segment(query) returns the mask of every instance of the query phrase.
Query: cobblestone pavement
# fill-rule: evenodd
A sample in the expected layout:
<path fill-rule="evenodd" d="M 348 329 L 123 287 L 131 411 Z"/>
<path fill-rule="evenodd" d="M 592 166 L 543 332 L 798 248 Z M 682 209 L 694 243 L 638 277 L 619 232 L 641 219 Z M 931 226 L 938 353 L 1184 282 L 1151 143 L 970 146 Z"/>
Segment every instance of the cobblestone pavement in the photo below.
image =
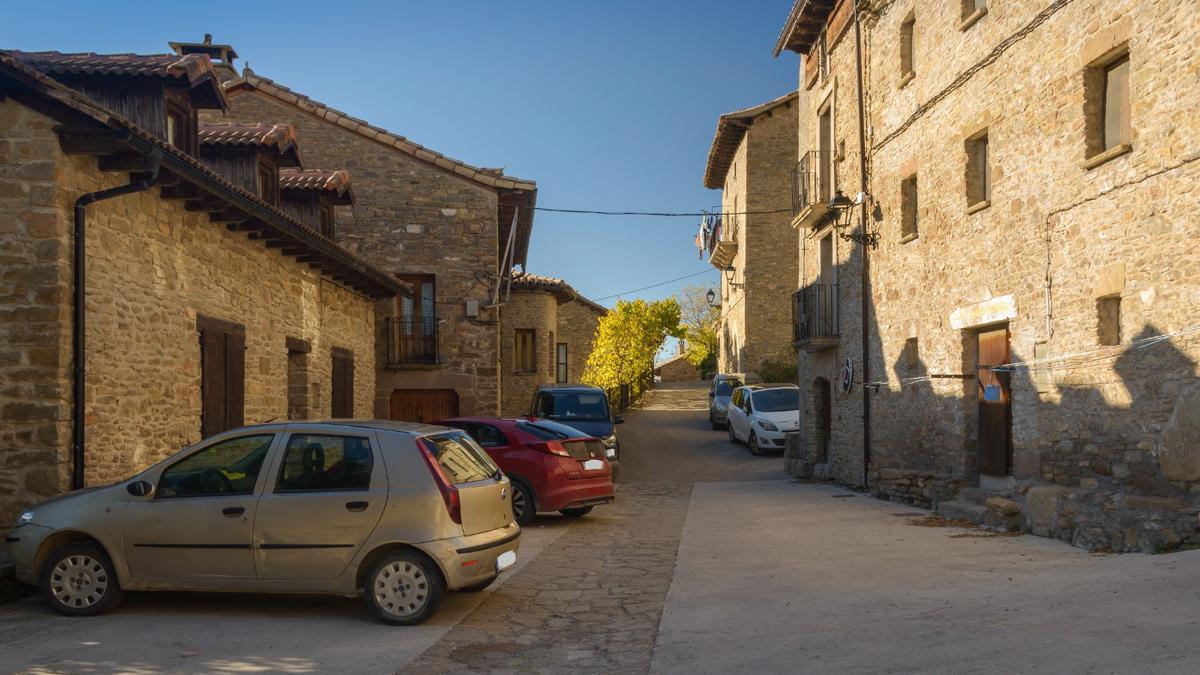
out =
<path fill-rule="evenodd" d="M 783 477 L 781 459 L 752 457 L 743 446 L 730 445 L 723 433 L 711 431 L 706 420 L 707 390 L 699 383 L 692 385 L 665 384 L 650 394 L 642 408 L 631 412 L 620 431 L 622 447 L 621 481 L 616 504 L 599 508 L 579 521 L 510 579 L 416 661 L 405 666 L 405 672 L 489 671 L 562 672 L 567 669 L 614 672 L 644 672 L 649 669 L 656 633 L 670 584 L 694 481 L 733 481 Z M 541 523 L 559 520 L 545 515 Z"/>

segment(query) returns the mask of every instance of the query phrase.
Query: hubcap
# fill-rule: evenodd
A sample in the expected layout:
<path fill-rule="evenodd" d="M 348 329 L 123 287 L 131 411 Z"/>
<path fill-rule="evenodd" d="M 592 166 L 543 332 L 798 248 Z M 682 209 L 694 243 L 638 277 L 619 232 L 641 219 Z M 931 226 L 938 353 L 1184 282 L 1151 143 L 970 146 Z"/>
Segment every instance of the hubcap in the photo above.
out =
<path fill-rule="evenodd" d="M 376 576 L 374 584 L 374 593 L 378 605 L 392 615 L 402 617 L 417 613 L 426 605 L 429 595 L 429 588 L 427 576 L 421 568 L 408 561 L 394 561 L 381 569 Z"/>
<path fill-rule="evenodd" d="M 107 574 L 102 564 L 87 555 L 72 555 L 63 559 L 53 568 L 50 578 L 51 591 L 56 600 L 66 607 L 77 608 L 91 607 L 102 599 L 107 591 L 108 585 Z"/>
<path fill-rule="evenodd" d="M 512 496 L 512 507 L 515 519 L 519 520 L 524 516 L 527 505 L 523 490 L 514 488 Z"/>

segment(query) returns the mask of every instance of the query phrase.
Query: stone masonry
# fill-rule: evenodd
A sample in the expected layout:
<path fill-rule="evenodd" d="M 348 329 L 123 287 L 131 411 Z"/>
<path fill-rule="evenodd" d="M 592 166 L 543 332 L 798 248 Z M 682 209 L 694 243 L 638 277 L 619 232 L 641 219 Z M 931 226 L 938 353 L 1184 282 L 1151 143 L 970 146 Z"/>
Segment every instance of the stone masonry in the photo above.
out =
<path fill-rule="evenodd" d="M 573 300 L 557 306 L 557 322 L 556 343 L 567 343 L 567 373 L 566 382 L 580 384 L 584 368 L 592 350 L 600 318 L 608 311 L 604 307 L 581 297 L 577 297 Z"/>
<path fill-rule="evenodd" d="M 533 392 L 538 385 L 554 384 L 554 344 L 559 300 L 554 293 L 548 291 L 514 288 L 509 301 L 502 313 L 500 334 L 502 343 L 501 364 L 503 397 L 500 416 L 519 416 L 529 413 Z M 521 329 L 534 331 L 534 371 L 519 370 L 515 361 L 514 348 L 516 331 Z"/>

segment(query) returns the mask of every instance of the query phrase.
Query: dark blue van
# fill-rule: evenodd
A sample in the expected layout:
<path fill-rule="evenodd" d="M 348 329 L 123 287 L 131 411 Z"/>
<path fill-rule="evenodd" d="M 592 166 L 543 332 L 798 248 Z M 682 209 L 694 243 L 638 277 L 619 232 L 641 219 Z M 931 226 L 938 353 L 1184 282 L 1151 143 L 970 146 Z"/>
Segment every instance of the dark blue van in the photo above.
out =
<path fill-rule="evenodd" d="M 606 393 L 598 387 L 573 384 L 568 385 L 541 385 L 535 392 L 530 412 L 531 416 L 555 421 L 577 429 L 581 432 L 600 439 L 604 445 L 615 477 L 619 464 L 619 443 L 614 426 L 623 422 L 621 415 L 613 415 Z"/>

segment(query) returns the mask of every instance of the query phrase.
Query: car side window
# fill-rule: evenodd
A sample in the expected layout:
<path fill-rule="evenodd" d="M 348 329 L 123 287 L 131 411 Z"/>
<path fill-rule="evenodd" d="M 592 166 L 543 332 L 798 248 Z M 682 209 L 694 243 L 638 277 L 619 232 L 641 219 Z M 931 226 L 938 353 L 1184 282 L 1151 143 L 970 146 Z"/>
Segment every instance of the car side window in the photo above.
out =
<path fill-rule="evenodd" d="M 349 490 L 365 490 L 369 488 L 373 466 L 373 457 L 369 440 L 363 437 L 315 434 L 293 434 L 288 441 L 275 490 L 276 493 L 291 492 Z"/>
<path fill-rule="evenodd" d="M 749 391 L 743 391 L 742 402 L 742 406 L 744 411 L 748 413 L 752 412 L 752 401 L 753 397 Z"/>
<path fill-rule="evenodd" d="M 224 495 L 247 495 L 252 494 L 264 461 L 274 438 L 274 434 L 261 434 L 230 439 L 211 445 L 192 454 L 164 470 L 160 477 L 156 493 L 156 498 L 173 498 Z"/>
<path fill-rule="evenodd" d="M 508 439 L 500 429 L 494 426 L 486 424 L 468 424 L 465 429 L 470 436 L 483 448 L 488 448 L 503 447 L 509 445 Z"/>

